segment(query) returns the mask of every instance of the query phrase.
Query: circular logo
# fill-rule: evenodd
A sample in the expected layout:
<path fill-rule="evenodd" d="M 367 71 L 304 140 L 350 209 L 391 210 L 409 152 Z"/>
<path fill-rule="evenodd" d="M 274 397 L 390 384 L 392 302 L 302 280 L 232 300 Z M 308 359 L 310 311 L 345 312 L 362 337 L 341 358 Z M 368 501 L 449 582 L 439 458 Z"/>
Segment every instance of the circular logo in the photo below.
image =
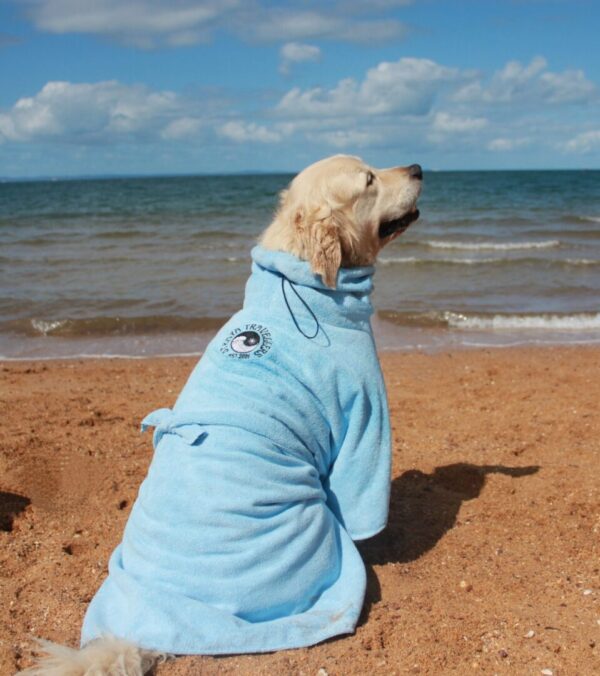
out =
<path fill-rule="evenodd" d="M 236 336 L 231 342 L 231 349 L 238 353 L 246 353 L 254 351 L 260 343 L 260 335 L 254 331 L 244 331 Z"/>
<path fill-rule="evenodd" d="M 272 343 L 271 335 L 268 328 L 260 324 L 247 324 L 242 327 L 236 328 L 229 333 L 220 348 L 220 352 L 228 357 L 240 359 L 259 358 L 265 355 L 271 347 Z"/>

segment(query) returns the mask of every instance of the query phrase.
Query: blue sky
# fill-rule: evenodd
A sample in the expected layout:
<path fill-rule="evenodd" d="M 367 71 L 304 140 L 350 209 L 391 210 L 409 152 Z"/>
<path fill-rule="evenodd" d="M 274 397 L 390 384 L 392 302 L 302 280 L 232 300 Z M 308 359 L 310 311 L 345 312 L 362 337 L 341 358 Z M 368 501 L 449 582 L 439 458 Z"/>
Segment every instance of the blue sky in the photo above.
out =
<path fill-rule="evenodd" d="M 0 0 L 0 175 L 13 177 L 297 170 L 316 159 L 339 152 L 357 154 L 377 166 L 419 162 L 429 169 L 600 168 L 600 51 L 597 46 L 600 23 L 600 1 L 587 0 L 371 0 L 270 2 L 265 0 Z"/>

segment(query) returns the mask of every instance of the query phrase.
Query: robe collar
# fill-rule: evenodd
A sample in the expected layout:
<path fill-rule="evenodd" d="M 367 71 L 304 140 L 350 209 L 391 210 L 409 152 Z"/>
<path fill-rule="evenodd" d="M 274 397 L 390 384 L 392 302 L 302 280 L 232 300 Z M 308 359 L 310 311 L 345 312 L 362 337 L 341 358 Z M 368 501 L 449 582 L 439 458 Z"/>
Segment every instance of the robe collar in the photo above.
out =
<path fill-rule="evenodd" d="M 252 274 L 246 287 L 245 307 L 269 301 L 273 303 L 273 308 L 285 308 L 284 291 L 287 290 L 292 314 L 306 315 L 308 311 L 302 309 L 302 300 L 307 305 L 320 323 L 370 330 L 370 317 L 373 312 L 370 295 L 373 290 L 374 266 L 368 266 L 340 269 L 337 276 L 336 288 L 332 289 L 324 284 L 320 276 L 313 272 L 308 262 L 288 253 L 266 249 L 261 246 L 255 246 L 252 251 Z M 276 302 L 279 297 L 283 303 Z"/>

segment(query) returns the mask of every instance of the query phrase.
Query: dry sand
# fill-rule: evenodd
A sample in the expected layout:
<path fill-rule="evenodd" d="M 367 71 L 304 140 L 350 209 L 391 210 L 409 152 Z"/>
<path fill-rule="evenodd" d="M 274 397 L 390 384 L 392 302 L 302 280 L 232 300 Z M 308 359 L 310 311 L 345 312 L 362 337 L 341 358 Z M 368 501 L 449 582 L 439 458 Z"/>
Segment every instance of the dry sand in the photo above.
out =
<path fill-rule="evenodd" d="M 393 425 L 394 473 L 389 526 L 383 534 L 361 545 L 370 580 L 364 613 L 356 633 L 309 648 L 257 656 L 181 658 L 158 667 L 158 676 L 232 673 L 247 674 L 518 674 L 591 675 L 600 673 L 599 487 L 600 429 L 600 350 L 592 348 L 550 348 L 422 354 L 383 354 L 382 362 L 388 386 Z M 105 575 L 108 557 L 118 539 L 151 457 L 151 435 L 139 435 L 139 421 L 151 409 L 171 405 L 195 362 L 195 359 L 100 360 L 0 364 L 0 674 L 7 675 L 31 663 L 33 635 L 75 646 L 85 607 Z"/>

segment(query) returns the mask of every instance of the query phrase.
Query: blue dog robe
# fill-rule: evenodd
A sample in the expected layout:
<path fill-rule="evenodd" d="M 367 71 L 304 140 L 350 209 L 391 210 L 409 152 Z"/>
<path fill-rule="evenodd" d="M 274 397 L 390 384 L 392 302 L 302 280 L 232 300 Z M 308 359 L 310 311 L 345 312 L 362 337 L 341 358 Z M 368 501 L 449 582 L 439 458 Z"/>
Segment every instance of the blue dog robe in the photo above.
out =
<path fill-rule="evenodd" d="M 370 325 L 373 267 L 340 269 L 336 291 L 326 287 L 306 262 L 288 254 L 255 247 L 243 308 L 219 331 L 195 368 L 172 410 L 162 408 L 146 417 L 142 427 L 154 426 L 154 457 L 129 518 L 122 541 L 110 558 L 109 574 L 89 606 L 82 631 L 82 644 L 107 633 L 129 640 L 142 647 L 175 654 L 220 654 L 262 652 L 306 646 L 354 630 L 363 604 L 366 578 L 364 565 L 353 541 L 371 537 L 383 529 L 387 519 L 391 464 L 389 420 L 385 390 Z"/>

